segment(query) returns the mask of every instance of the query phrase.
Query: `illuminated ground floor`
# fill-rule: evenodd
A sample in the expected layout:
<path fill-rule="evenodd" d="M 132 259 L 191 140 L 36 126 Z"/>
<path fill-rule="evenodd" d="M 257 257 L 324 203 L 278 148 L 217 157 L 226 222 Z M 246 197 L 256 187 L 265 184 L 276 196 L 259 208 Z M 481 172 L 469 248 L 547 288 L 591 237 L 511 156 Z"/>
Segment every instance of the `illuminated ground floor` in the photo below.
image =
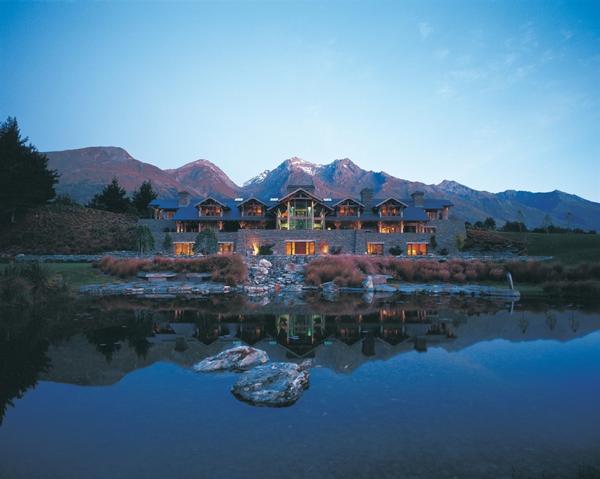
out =
<path fill-rule="evenodd" d="M 432 254 L 451 254 L 457 251 L 457 238 L 465 236 L 464 223 L 445 220 L 430 223 L 426 229 L 411 231 L 405 226 L 402 232 L 393 229 L 382 232 L 376 230 L 354 229 L 309 230 L 241 229 L 237 231 L 215 231 L 217 243 L 216 249 L 220 254 L 235 253 L 246 255 L 269 254 L 304 256 L 335 254 L 354 254 L 377 255 L 412 256 L 417 257 Z M 168 254 L 185 255 L 193 255 L 197 231 L 181 230 L 174 221 L 163 221 L 149 220 L 148 225 L 153 233 L 158 250 Z M 161 249 L 166 234 L 170 235 L 173 245 L 168 249 Z"/>

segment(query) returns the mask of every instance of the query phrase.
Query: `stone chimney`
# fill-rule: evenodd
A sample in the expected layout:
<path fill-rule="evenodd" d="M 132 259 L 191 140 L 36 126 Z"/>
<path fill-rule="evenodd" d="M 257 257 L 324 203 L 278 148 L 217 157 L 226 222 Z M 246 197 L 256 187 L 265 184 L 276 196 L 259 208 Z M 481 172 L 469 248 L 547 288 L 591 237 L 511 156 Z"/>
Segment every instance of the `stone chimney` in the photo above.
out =
<path fill-rule="evenodd" d="M 422 191 L 416 191 L 411 194 L 411 197 L 413 201 L 413 205 L 416 207 L 423 207 L 424 205 L 424 192 Z"/>
<path fill-rule="evenodd" d="M 360 191 L 360 196 L 361 202 L 365 205 L 371 203 L 371 202 L 373 198 L 373 190 L 370 188 L 365 188 Z"/>
<path fill-rule="evenodd" d="M 186 191 L 181 191 L 179 192 L 178 193 L 178 206 L 181 207 L 188 206 L 190 203 L 190 196 L 188 192 Z"/>

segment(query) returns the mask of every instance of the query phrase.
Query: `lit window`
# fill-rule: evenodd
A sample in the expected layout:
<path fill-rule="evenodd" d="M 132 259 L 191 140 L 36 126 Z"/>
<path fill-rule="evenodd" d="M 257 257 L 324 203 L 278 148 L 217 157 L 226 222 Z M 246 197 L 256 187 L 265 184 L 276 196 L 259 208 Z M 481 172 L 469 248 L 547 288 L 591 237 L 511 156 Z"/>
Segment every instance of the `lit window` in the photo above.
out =
<path fill-rule="evenodd" d="M 186 255 L 188 256 L 193 255 L 193 243 L 191 242 L 177 242 L 173 244 L 174 250 L 174 254 L 177 255 Z"/>
<path fill-rule="evenodd" d="M 286 255 L 315 255 L 315 241 L 286 241 Z"/>
<path fill-rule="evenodd" d="M 384 243 L 378 242 L 368 242 L 367 245 L 367 253 L 370 255 L 383 255 L 384 253 Z"/>
<path fill-rule="evenodd" d="M 427 244 L 425 243 L 407 243 L 407 255 L 412 256 L 426 255 L 427 253 Z"/>
<path fill-rule="evenodd" d="M 229 253 L 233 253 L 234 249 L 234 243 L 232 242 L 219 242 L 218 245 L 218 251 L 220 254 Z"/>

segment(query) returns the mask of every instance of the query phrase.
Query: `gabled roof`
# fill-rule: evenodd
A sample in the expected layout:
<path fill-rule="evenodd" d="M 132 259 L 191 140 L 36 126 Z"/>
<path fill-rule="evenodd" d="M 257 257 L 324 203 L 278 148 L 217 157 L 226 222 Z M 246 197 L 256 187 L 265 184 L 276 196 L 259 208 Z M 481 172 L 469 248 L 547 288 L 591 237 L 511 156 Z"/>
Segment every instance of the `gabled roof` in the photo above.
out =
<path fill-rule="evenodd" d="M 408 204 L 396 198 L 392 197 L 389 197 L 385 199 L 374 205 L 375 208 L 377 208 L 386 203 L 390 201 L 393 201 L 404 206 L 404 207 L 408 207 Z M 374 200 L 377 201 L 379 200 Z"/>
<path fill-rule="evenodd" d="M 225 208 L 229 208 L 229 206 L 223 201 L 219 200 L 214 197 L 209 196 L 201 200 L 194 205 L 196 207 L 210 200 L 220 205 Z"/>
<path fill-rule="evenodd" d="M 302 188 L 298 188 L 282 197 L 269 208 L 270 209 L 274 208 L 299 192 L 301 192 L 305 194 L 313 199 L 318 202 L 325 207 L 329 209 L 333 209 L 329 205 L 325 204 L 324 200 L 318 197 L 314 194 Z"/>
<path fill-rule="evenodd" d="M 262 200 L 254 196 L 252 196 L 242 201 L 237 203 L 237 205 L 238 207 L 242 205 L 251 201 L 255 201 L 260 203 L 263 205 L 268 207 L 270 205 L 269 204 Z"/>
<path fill-rule="evenodd" d="M 341 203 L 345 201 L 351 201 L 356 204 L 364 208 L 366 206 L 365 205 L 356 199 L 351 197 L 347 197 L 339 200 L 333 200 L 334 202 L 331 206 L 333 208 L 337 206 Z"/>

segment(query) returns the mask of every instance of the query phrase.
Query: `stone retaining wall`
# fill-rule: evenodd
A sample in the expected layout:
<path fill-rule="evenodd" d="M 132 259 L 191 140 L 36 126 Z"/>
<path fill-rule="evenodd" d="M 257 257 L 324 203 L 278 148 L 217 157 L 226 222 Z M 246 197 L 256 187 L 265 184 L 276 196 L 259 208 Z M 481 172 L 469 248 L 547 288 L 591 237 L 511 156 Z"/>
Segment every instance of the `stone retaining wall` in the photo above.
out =
<path fill-rule="evenodd" d="M 290 240 L 315 240 L 315 253 L 320 254 L 325 247 L 330 248 L 340 248 L 342 253 L 364 254 L 367 250 L 367 243 L 372 242 L 383 243 L 385 254 L 389 254 L 389 249 L 394 246 L 400 247 L 406 255 L 407 242 L 429 242 L 432 234 L 416 233 L 398 233 L 386 234 L 374 232 L 367 230 L 296 230 L 292 231 L 280 230 L 254 230 L 248 229 L 235 232 L 217 232 L 217 241 L 234 243 L 234 251 L 244 255 L 250 255 L 262 245 L 272 244 L 274 254 L 285 255 L 285 241 Z M 437 220 L 427 223 L 436 227 L 437 250 L 444 248 L 451 254 L 458 253 L 456 236 L 465 237 L 466 233 L 463 222 L 454 220 Z M 157 252 L 161 250 L 165 234 L 164 228 L 174 229 L 176 223 L 171 220 L 142 220 L 142 224 L 148 225 L 154 235 Z M 197 233 L 171 233 L 174 242 L 194 242 Z M 433 252 L 430 247 L 429 252 Z"/>

